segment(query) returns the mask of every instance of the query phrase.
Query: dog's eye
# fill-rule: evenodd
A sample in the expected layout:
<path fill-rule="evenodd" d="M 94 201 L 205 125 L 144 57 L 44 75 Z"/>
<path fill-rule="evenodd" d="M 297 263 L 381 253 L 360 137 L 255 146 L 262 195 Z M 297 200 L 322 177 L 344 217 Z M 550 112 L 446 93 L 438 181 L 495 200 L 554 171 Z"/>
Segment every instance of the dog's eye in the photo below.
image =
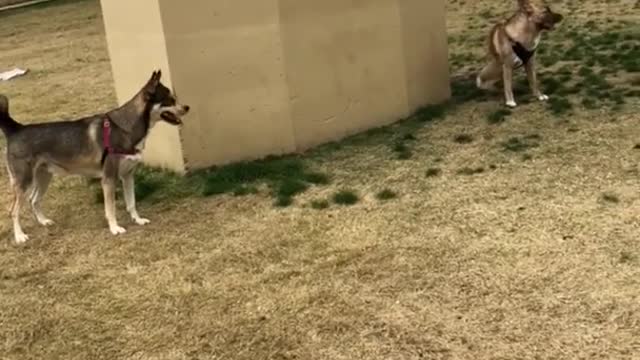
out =
<path fill-rule="evenodd" d="M 176 102 L 175 98 L 171 97 L 167 98 L 162 101 L 162 106 L 168 107 L 169 106 L 173 106 L 177 103 Z"/>

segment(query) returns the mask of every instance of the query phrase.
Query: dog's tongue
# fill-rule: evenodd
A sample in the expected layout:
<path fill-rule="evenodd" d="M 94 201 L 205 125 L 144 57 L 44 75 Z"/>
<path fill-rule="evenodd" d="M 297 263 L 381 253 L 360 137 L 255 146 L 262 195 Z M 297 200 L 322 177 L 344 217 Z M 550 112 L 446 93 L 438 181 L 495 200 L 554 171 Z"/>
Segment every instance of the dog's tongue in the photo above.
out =
<path fill-rule="evenodd" d="M 172 112 L 166 111 L 161 113 L 161 117 L 168 122 L 174 124 L 181 124 L 181 120 L 174 114 Z"/>

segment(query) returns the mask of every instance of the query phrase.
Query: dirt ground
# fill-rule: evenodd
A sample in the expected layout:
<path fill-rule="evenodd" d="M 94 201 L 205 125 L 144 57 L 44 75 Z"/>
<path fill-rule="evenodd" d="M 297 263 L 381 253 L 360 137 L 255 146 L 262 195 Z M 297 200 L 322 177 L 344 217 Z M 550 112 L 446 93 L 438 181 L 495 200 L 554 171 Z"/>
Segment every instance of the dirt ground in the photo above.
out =
<path fill-rule="evenodd" d="M 638 98 L 630 97 L 620 106 L 574 107 L 569 114 L 554 115 L 540 102 L 524 103 L 498 125 L 487 121 L 487 114 L 501 108 L 498 92 L 488 98 L 459 104 L 442 119 L 415 131 L 411 159 L 394 159 L 386 141 L 372 141 L 339 147 L 309 159 L 313 167 L 331 175 L 332 185 L 311 188 L 287 208 L 276 208 L 267 195 L 188 198 L 140 205 L 139 211 L 153 222 L 144 228 L 129 223 L 122 207 L 117 211 L 129 233 L 116 239 L 107 231 L 102 208 L 81 178 L 56 179 L 44 204 L 45 212 L 57 222 L 52 228 L 40 228 L 25 210 L 23 226 L 32 239 L 25 247 L 14 245 L 7 211 L 0 225 L 0 359 L 584 359 L 640 359 L 640 198 Z M 0 68 L 29 67 L 32 73 L 0 85 L 0 92 L 10 96 L 13 115 L 22 123 L 95 113 L 116 105 L 98 1 L 70 1 L 0 14 Z M 481 66 L 482 36 L 492 21 L 514 9 L 497 0 L 459 0 L 448 3 L 453 76 Z M 624 0 L 552 2 L 578 28 L 592 19 L 614 25 L 619 21 L 636 21 L 623 29 L 640 36 L 639 11 L 631 11 L 635 1 Z M 317 210 L 301 205 L 342 188 L 355 189 L 361 198 L 358 204 Z M 5 166 L 0 169 L 0 208 L 10 207 Z M 383 188 L 392 189 L 399 197 L 382 203 L 374 195 Z"/>

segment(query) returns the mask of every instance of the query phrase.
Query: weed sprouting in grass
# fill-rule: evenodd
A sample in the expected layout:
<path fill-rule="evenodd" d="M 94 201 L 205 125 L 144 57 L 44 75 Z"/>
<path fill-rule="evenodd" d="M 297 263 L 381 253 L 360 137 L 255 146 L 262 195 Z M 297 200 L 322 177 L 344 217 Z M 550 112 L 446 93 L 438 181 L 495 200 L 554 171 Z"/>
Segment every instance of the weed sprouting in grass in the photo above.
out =
<path fill-rule="evenodd" d="M 638 258 L 636 255 L 628 251 L 622 251 L 620 254 L 619 258 L 619 262 L 622 264 L 627 264 L 636 262 Z"/>
<path fill-rule="evenodd" d="M 487 119 L 490 124 L 496 124 L 503 123 L 506 119 L 506 118 L 512 114 L 512 111 L 508 109 L 498 109 L 496 110 L 491 112 L 487 115 Z"/>
<path fill-rule="evenodd" d="M 473 136 L 469 134 L 459 134 L 455 136 L 453 140 L 457 143 L 460 144 L 468 144 L 473 142 L 474 140 Z"/>
<path fill-rule="evenodd" d="M 289 178 L 291 179 L 286 179 L 278 184 L 275 190 L 276 195 L 279 197 L 292 197 L 307 190 L 309 186 L 308 184 L 298 179 L 293 179 Z"/>
<path fill-rule="evenodd" d="M 620 202 L 620 198 L 615 194 L 610 192 L 606 192 L 602 194 L 601 199 L 605 202 L 609 203 L 616 204 Z"/>
<path fill-rule="evenodd" d="M 324 200 L 312 200 L 310 203 L 310 207 L 313 209 L 317 210 L 321 210 L 329 208 L 330 205 L 328 201 L 323 199 Z"/>
<path fill-rule="evenodd" d="M 428 168 L 426 172 L 426 177 L 435 177 L 439 176 L 442 172 L 441 169 L 437 168 Z"/>
<path fill-rule="evenodd" d="M 407 141 L 412 141 L 416 140 L 416 136 L 415 135 L 410 133 L 405 133 L 401 138 L 402 140 Z"/>
<path fill-rule="evenodd" d="M 560 97 L 552 97 L 548 102 L 548 107 L 552 114 L 559 116 L 568 113 L 572 110 L 573 106 L 571 102 L 568 99 Z"/>
<path fill-rule="evenodd" d="M 291 197 L 282 196 L 278 196 L 274 202 L 274 206 L 282 208 L 291 206 L 293 203 L 293 198 Z"/>
<path fill-rule="evenodd" d="M 473 168 L 469 167 L 464 167 L 460 169 L 455 172 L 459 175 L 461 175 L 470 176 L 480 174 L 485 172 L 485 169 L 482 167 L 477 167 Z"/>
<path fill-rule="evenodd" d="M 333 202 L 339 205 L 354 205 L 359 201 L 359 197 L 355 191 L 348 189 L 337 191 L 332 197 Z"/>
<path fill-rule="evenodd" d="M 409 159 L 412 155 L 411 150 L 407 144 L 401 141 L 396 141 L 391 149 L 395 152 L 398 159 L 403 160 Z"/>
<path fill-rule="evenodd" d="M 564 87 L 564 83 L 560 81 L 560 80 L 553 77 L 547 77 L 543 79 L 542 78 L 541 84 L 542 83 L 543 92 L 550 95 L 555 94 L 562 91 Z"/>
<path fill-rule="evenodd" d="M 413 117 L 417 120 L 421 122 L 430 122 L 439 119 L 443 118 L 446 114 L 447 108 L 447 104 L 437 104 L 435 105 L 431 105 L 425 106 L 416 111 Z"/>
<path fill-rule="evenodd" d="M 501 144 L 503 151 L 510 152 L 523 152 L 529 149 L 534 148 L 539 146 L 538 140 L 542 139 L 536 134 L 522 137 L 513 137 L 502 143 Z"/>
<path fill-rule="evenodd" d="M 389 189 L 384 189 L 376 194 L 376 198 L 379 200 L 383 201 L 390 200 L 396 198 L 397 198 L 397 194 L 393 191 Z"/>
<path fill-rule="evenodd" d="M 595 99 L 591 98 L 583 98 L 581 102 L 582 106 L 586 108 L 587 109 L 596 109 L 597 107 L 597 102 Z"/>

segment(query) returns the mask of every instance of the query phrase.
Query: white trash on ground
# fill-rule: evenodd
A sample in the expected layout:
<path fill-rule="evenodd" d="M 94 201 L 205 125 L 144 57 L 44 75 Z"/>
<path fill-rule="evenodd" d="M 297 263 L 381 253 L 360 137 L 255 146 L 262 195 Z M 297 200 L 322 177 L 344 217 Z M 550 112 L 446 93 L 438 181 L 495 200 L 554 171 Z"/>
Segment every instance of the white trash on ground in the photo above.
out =
<path fill-rule="evenodd" d="M 13 78 L 24 75 L 28 72 L 28 69 L 25 69 L 15 68 L 13 69 L 8 71 L 2 72 L 0 72 L 0 81 L 7 81 Z"/>

